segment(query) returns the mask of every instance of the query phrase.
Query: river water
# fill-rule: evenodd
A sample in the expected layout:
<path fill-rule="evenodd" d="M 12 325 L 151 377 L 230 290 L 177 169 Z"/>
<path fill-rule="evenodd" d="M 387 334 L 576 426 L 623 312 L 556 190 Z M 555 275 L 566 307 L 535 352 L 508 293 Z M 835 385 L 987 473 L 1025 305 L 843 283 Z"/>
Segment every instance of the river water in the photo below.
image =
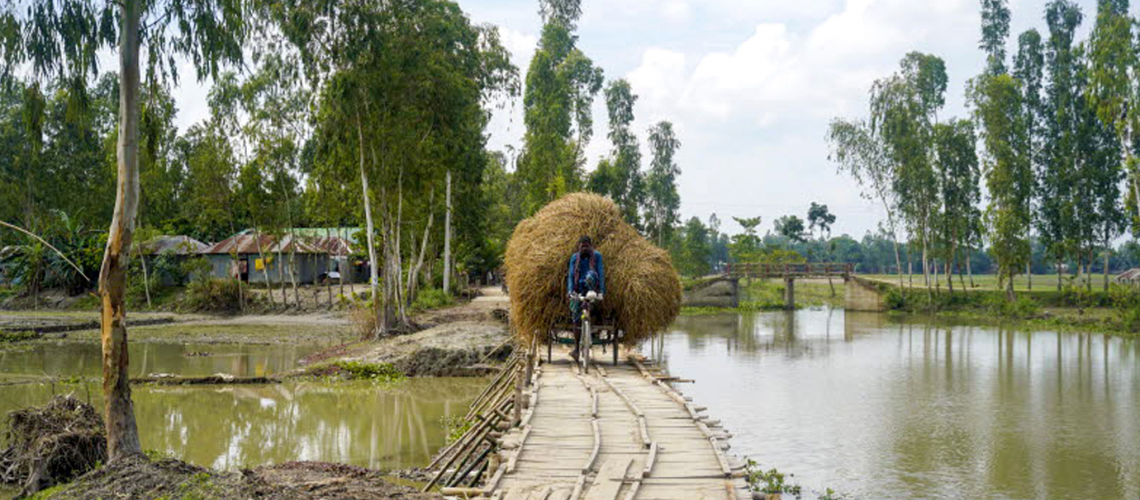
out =
<path fill-rule="evenodd" d="M 860 499 L 1140 499 L 1140 342 L 1095 334 L 1076 334 L 947 323 L 934 320 L 899 320 L 883 315 L 825 310 L 681 317 L 663 339 L 663 358 L 673 374 L 698 380 L 681 388 L 733 432 L 733 451 L 788 474 L 806 490 L 832 489 Z"/>
<path fill-rule="evenodd" d="M 826 310 L 680 317 L 663 339 L 663 358 L 674 375 L 697 380 L 681 388 L 734 434 L 732 451 L 789 474 L 808 491 L 831 487 L 855 499 L 1140 499 L 1140 342 L 1105 336 L 968 325 Z M 423 466 L 446 439 L 442 417 L 462 415 L 486 380 L 438 378 L 387 384 L 298 381 L 267 385 L 186 387 L 136 386 L 133 392 L 143 447 L 203 465 L 229 470 L 292 460 L 334 461 L 382 469 Z M 99 347 L 95 343 L 47 342 L 0 346 L 0 412 L 44 402 L 53 394 L 70 393 L 100 406 Z M 290 370 L 320 346 L 137 343 L 131 346 L 132 376 L 156 373 L 266 375 Z M 6 381 L 44 375 L 58 377 L 55 383 L 2 385 Z M 58 380 L 76 375 L 92 379 L 69 384 Z"/>

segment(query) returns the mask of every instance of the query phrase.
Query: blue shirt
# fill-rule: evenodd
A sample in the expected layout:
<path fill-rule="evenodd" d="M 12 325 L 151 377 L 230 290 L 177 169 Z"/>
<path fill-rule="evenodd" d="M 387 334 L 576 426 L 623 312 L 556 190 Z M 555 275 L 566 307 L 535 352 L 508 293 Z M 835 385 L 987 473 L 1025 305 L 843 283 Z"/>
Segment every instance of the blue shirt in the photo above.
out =
<path fill-rule="evenodd" d="M 603 259 L 602 255 L 599 251 L 593 250 L 594 257 L 587 261 L 587 265 L 593 263 L 595 268 L 593 270 L 598 275 L 599 287 L 598 293 L 605 294 L 605 283 Z M 569 260 L 568 278 L 567 279 L 568 286 L 567 291 L 575 291 L 575 280 L 577 276 L 578 265 L 581 258 L 579 252 L 575 252 Z"/>

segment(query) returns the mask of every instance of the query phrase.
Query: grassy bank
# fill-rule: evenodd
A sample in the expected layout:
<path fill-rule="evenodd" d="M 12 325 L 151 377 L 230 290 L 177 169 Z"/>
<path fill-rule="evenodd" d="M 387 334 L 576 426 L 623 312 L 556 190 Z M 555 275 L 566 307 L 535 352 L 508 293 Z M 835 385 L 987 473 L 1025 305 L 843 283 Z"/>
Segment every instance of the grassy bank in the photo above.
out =
<path fill-rule="evenodd" d="M 922 313 L 964 320 L 1007 323 L 1014 322 L 1021 326 L 1065 331 L 1100 332 L 1135 337 L 1140 336 L 1140 290 L 1131 286 L 1111 285 L 1107 291 L 1097 287 L 1090 291 L 1085 286 L 1070 286 L 1057 290 L 1055 286 L 1055 274 L 1052 285 L 1037 285 L 1039 275 L 1035 275 L 1033 290 L 1027 288 L 1028 280 L 1023 279 L 1014 300 L 1008 300 L 1004 291 L 998 289 L 996 276 L 975 276 L 976 288 L 957 289 L 952 293 L 944 287 L 928 291 L 925 287 L 898 287 L 896 276 L 879 276 L 875 284 L 883 295 L 887 308 L 895 314 Z"/>
<path fill-rule="evenodd" d="M 741 279 L 740 284 L 741 301 L 737 308 L 689 307 L 681 309 L 683 315 L 717 314 L 727 312 L 750 312 L 783 310 L 785 286 L 783 280 L 752 280 L 751 283 Z M 802 279 L 795 282 L 795 303 L 797 308 L 805 308 L 826 306 L 843 307 L 845 290 L 843 281 L 839 279 L 833 280 L 834 289 L 825 279 Z"/>

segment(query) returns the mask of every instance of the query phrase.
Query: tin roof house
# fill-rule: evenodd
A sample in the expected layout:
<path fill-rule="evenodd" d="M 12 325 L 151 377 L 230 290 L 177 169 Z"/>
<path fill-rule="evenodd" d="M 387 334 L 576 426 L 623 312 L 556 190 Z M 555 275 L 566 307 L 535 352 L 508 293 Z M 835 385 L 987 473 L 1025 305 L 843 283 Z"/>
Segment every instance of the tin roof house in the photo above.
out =
<path fill-rule="evenodd" d="M 290 274 L 295 273 L 298 284 L 309 284 L 316 283 L 331 271 L 338 269 L 338 263 L 352 253 L 352 244 L 341 236 L 317 236 L 311 228 L 286 230 L 282 236 L 268 234 L 251 229 L 245 230 L 199 251 L 210 261 L 213 277 L 236 277 L 251 283 L 265 283 L 267 278 L 274 282 L 291 282 Z"/>

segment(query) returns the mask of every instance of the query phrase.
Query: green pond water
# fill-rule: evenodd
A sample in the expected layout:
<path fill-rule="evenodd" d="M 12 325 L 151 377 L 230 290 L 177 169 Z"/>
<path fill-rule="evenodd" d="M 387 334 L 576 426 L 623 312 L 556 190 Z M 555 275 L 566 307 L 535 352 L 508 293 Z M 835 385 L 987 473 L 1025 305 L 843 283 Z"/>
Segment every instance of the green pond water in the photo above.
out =
<path fill-rule="evenodd" d="M 340 462 L 380 469 L 395 469 L 425 465 L 446 438 L 442 417 L 465 414 L 469 403 L 486 382 L 482 379 L 439 378 L 435 379 L 410 379 L 394 384 L 305 382 L 244 386 L 137 386 L 132 391 L 143 449 L 153 450 L 200 465 L 223 469 L 234 469 L 299 460 Z M 0 387 L 0 412 L 45 402 L 52 396 L 53 386 L 39 384 Z M 100 384 L 55 384 L 55 393 L 68 393 L 101 406 Z"/>
<path fill-rule="evenodd" d="M 132 388 L 142 447 L 205 466 L 232 469 L 297 460 L 331 461 L 382 469 L 424 466 L 446 439 L 443 417 L 465 414 L 470 402 L 487 381 L 479 378 L 439 378 L 411 379 L 389 385 L 367 382 L 333 383 L 321 381 L 290 381 L 282 384 L 183 387 L 139 385 Z M 36 342 L 0 346 L 0 416 L 16 408 L 42 404 L 56 394 L 72 394 L 101 408 L 100 346 L 92 342 Z M 130 345 L 130 371 L 133 376 L 167 373 L 189 376 L 223 373 L 238 376 L 263 376 L 295 369 L 301 359 L 326 347 L 319 345 L 180 344 L 151 342 Z M 54 382 L 10 384 L 32 377 L 52 377 Z M 86 379 L 66 381 L 75 375 Z"/>
<path fill-rule="evenodd" d="M 878 314 L 845 313 L 841 310 L 803 310 L 799 311 L 681 317 L 663 338 L 663 358 L 673 374 L 697 380 L 680 388 L 733 433 L 733 452 L 751 457 L 765 467 L 793 474 L 806 491 L 832 488 L 858 499 L 1140 499 L 1140 342 L 1097 334 L 1077 334 L 925 321 L 902 321 Z"/>
<path fill-rule="evenodd" d="M 300 359 L 323 349 L 318 345 L 196 344 L 152 343 L 129 344 L 130 373 L 133 377 L 159 373 L 169 373 L 187 376 L 200 376 L 222 373 L 238 376 L 265 376 L 287 371 L 296 367 Z M 0 379 L 6 376 L 95 377 L 101 377 L 101 346 L 96 342 L 38 342 L 14 345 L 0 350 Z"/>

